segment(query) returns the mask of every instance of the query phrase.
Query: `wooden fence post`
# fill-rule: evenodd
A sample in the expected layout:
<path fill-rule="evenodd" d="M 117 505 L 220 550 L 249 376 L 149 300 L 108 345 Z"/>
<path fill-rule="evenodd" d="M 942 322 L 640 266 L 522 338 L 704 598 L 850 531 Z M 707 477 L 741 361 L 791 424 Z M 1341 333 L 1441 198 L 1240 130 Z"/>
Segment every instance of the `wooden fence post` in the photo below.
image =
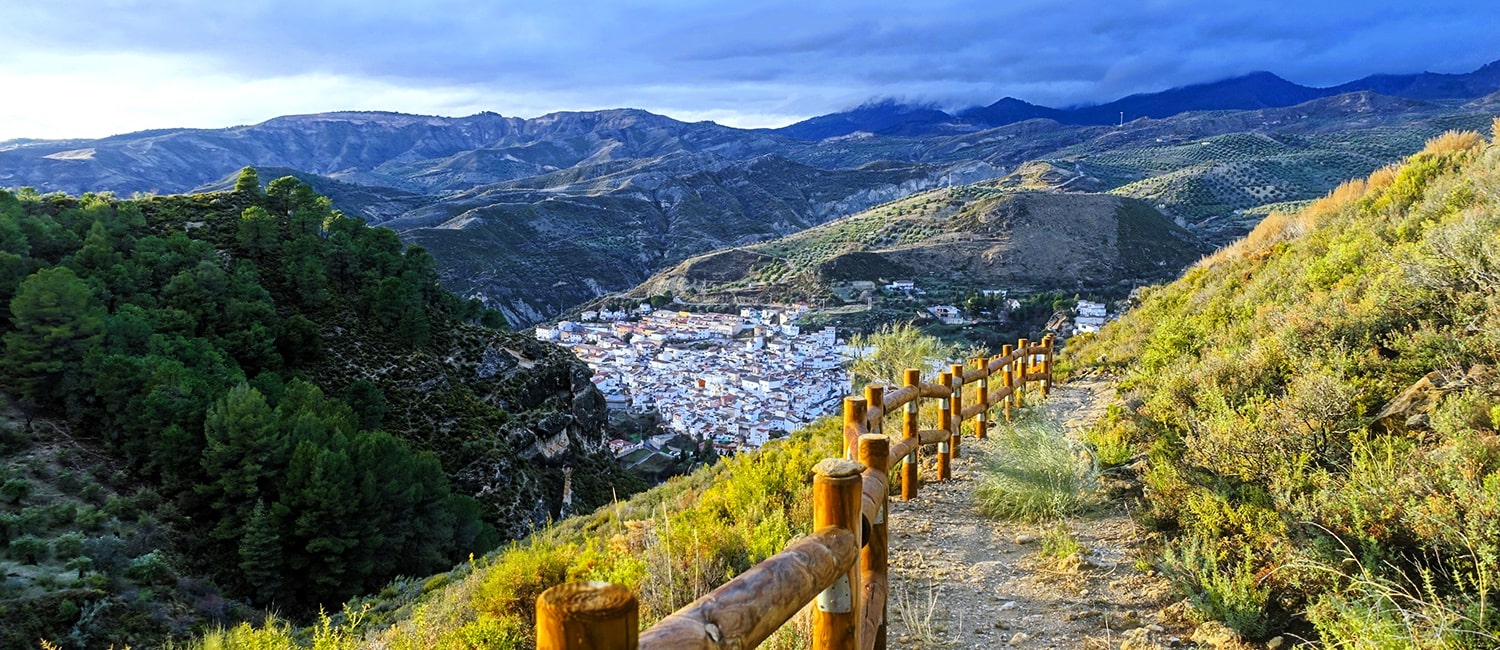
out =
<path fill-rule="evenodd" d="M 857 452 L 858 437 L 860 436 L 860 429 L 864 428 L 867 412 L 867 403 L 864 398 L 854 397 L 845 397 L 844 402 L 844 426 L 845 458 L 853 458 Z"/>
<path fill-rule="evenodd" d="M 981 408 L 976 416 L 975 431 L 975 439 L 984 440 L 987 436 L 987 411 L 989 407 L 988 384 L 988 360 L 985 356 L 975 360 L 975 366 L 982 371 L 978 381 L 977 396 Z"/>
<path fill-rule="evenodd" d="M 813 499 L 813 530 L 834 526 L 851 531 L 857 541 L 862 532 L 862 473 L 865 467 L 857 462 L 841 459 L 825 459 L 814 466 Z M 812 623 L 812 650 L 858 650 L 862 615 L 860 599 L 861 562 L 852 562 L 845 573 L 816 597 Z"/>
<path fill-rule="evenodd" d="M 1004 399 L 1004 415 L 1007 422 L 1011 420 L 1015 396 L 1014 391 L 1014 362 L 1012 358 L 1014 351 L 1011 345 L 1006 344 L 1002 346 L 1002 352 L 1001 357 L 1007 360 L 1003 366 L 1003 384 L 1004 388 L 1009 389 Z"/>
<path fill-rule="evenodd" d="M 948 440 L 938 442 L 937 480 L 942 481 L 951 479 L 951 465 L 952 442 L 956 436 L 954 431 L 951 408 L 952 375 L 948 372 L 943 372 L 939 374 L 938 383 L 946 387 L 950 396 L 939 399 L 939 410 L 938 429 L 949 431 L 950 435 Z"/>
<path fill-rule="evenodd" d="M 1016 399 L 1015 403 L 1018 408 L 1024 407 L 1027 383 L 1027 374 L 1029 370 L 1031 356 L 1027 349 L 1029 346 L 1029 340 L 1025 338 L 1018 339 L 1017 352 L 1020 356 L 1019 361 L 1020 361 L 1018 374 L 1015 391 Z"/>
<path fill-rule="evenodd" d="M 949 369 L 954 381 L 952 388 L 952 398 L 950 404 L 950 420 L 953 426 L 952 451 L 952 456 L 955 460 L 961 457 L 960 446 L 962 428 L 964 419 L 962 414 L 963 408 L 964 365 L 960 364 L 953 364 Z"/>
<path fill-rule="evenodd" d="M 870 424 L 869 432 L 873 434 L 883 434 L 884 406 L 883 396 L 884 386 L 872 384 L 865 387 L 865 394 L 867 413 L 871 410 L 878 409 L 882 411 L 882 418 Z"/>
<path fill-rule="evenodd" d="M 918 418 L 920 399 L 920 371 L 916 369 L 905 369 L 905 386 L 914 387 L 919 392 L 906 405 L 903 424 L 903 440 L 918 437 Z M 902 473 L 902 498 L 906 501 L 913 499 L 918 492 L 918 462 L 920 445 L 914 442 L 911 450 L 905 458 Z"/>
<path fill-rule="evenodd" d="M 1044 375 L 1042 394 L 1045 397 L 1049 395 L 1053 383 L 1052 379 L 1053 357 L 1055 339 L 1054 335 L 1049 333 L 1043 337 L 1042 343 L 1045 347 L 1042 358 L 1042 372 Z"/>
<path fill-rule="evenodd" d="M 881 599 L 880 625 L 876 628 L 873 649 L 884 650 L 886 643 L 889 584 L 888 571 L 888 529 L 887 514 L 889 497 L 887 493 L 879 496 L 879 508 L 871 524 L 869 538 L 861 552 L 861 567 L 865 573 L 881 581 L 888 597 Z M 863 435 L 859 441 L 859 459 L 869 470 L 888 476 L 890 467 L 889 449 L 890 439 L 882 435 Z"/>
<path fill-rule="evenodd" d="M 638 650 L 638 604 L 634 595 L 625 587 L 603 582 L 591 581 L 565 583 L 548 589 L 537 598 L 536 609 L 537 650 Z"/>

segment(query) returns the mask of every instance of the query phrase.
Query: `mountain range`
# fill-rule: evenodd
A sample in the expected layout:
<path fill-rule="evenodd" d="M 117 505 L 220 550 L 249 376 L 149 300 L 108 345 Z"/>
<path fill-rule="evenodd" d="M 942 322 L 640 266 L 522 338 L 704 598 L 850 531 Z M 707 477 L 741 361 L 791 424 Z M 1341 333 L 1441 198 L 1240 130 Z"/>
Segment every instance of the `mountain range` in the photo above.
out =
<path fill-rule="evenodd" d="M 887 135 L 911 135 L 976 131 L 1039 118 L 1075 125 L 1111 125 L 1142 118 L 1165 118 L 1191 111 L 1246 110 L 1288 107 L 1324 97 L 1367 91 L 1388 96 L 1427 101 L 1435 100 L 1474 99 L 1500 91 L 1500 60 L 1463 74 L 1422 73 L 1414 74 L 1380 74 L 1325 88 L 1304 86 L 1263 71 L 1207 83 L 1195 84 L 1153 93 L 1137 94 L 1103 104 L 1058 108 L 1045 107 L 1008 96 L 990 105 L 964 109 L 951 114 L 932 107 L 906 104 L 891 100 L 878 101 L 846 111 L 812 118 L 772 131 L 793 138 L 816 139 L 840 136 L 862 131 Z"/>
<path fill-rule="evenodd" d="M 1452 128 L 1485 128 L 1500 104 L 1500 65 L 1491 64 L 1465 75 L 1377 76 L 1331 88 L 1312 89 L 1263 73 L 1085 107 L 1052 109 L 1009 99 L 954 115 L 933 109 L 882 102 L 772 130 L 735 129 L 708 122 L 689 123 L 634 109 L 556 113 L 526 120 L 485 112 L 460 119 L 362 111 L 289 116 L 227 129 L 166 129 L 87 140 L 0 142 L 0 187 L 33 187 L 46 192 L 176 193 L 230 188 L 240 167 L 256 166 L 264 179 L 292 174 L 333 199 L 334 205 L 430 250 L 446 287 L 501 310 L 515 327 L 540 322 L 597 297 L 626 289 L 696 254 L 771 240 L 923 191 L 1000 178 L 1028 161 L 1044 161 L 1098 180 L 1097 190 L 1146 201 L 1179 224 L 1217 240 L 1244 232 L 1268 206 L 1316 198 L 1346 178 L 1368 173 L 1418 150 L 1426 139 Z M 1118 125 L 1121 110 L 1131 121 Z"/>

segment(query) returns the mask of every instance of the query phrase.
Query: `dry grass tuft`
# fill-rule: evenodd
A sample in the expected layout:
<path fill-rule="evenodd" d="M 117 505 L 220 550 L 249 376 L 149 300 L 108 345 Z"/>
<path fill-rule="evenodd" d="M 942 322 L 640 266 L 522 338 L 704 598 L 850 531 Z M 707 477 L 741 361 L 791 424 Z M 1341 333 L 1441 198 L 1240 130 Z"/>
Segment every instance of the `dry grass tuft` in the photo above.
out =
<path fill-rule="evenodd" d="M 1422 151 L 1418 155 L 1425 154 L 1440 155 L 1444 154 L 1468 151 L 1476 148 L 1483 144 L 1483 138 L 1478 132 L 1468 131 L 1450 130 L 1429 140 Z"/>

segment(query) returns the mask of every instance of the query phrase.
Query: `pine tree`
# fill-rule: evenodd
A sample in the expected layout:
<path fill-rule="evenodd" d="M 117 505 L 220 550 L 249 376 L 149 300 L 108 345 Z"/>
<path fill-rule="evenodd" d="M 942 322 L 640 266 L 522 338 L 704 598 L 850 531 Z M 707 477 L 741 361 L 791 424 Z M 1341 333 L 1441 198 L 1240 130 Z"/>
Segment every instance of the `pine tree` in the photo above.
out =
<path fill-rule="evenodd" d="M 278 520 L 263 502 L 257 502 L 245 527 L 245 533 L 239 544 L 240 567 L 243 577 L 250 585 L 259 603 L 268 604 L 276 601 L 281 594 L 283 583 L 282 543 Z"/>
<path fill-rule="evenodd" d="M 212 533 L 218 539 L 236 539 L 242 534 L 253 503 L 260 499 L 269 479 L 278 469 L 277 456 L 283 444 L 276 430 L 274 414 L 259 391 L 242 382 L 209 409 L 204 424 L 206 446 L 202 454 L 201 464 L 205 473 L 213 482 L 200 488 L 220 518 Z"/>
<path fill-rule="evenodd" d="M 102 340 L 106 311 L 89 286 L 67 267 L 55 267 L 37 272 L 23 281 L 10 305 L 14 330 L 4 336 L 5 357 L 0 362 L 0 367 L 23 396 L 42 401 L 55 399 L 61 389 L 76 373 L 85 353 Z"/>
<path fill-rule="evenodd" d="M 275 218 L 263 208 L 253 205 L 242 212 L 238 227 L 237 241 L 250 257 L 259 261 L 265 259 L 269 253 L 275 250 L 279 240 L 279 228 Z"/>
<path fill-rule="evenodd" d="M 248 166 L 242 169 L 234 187 L 234 192 L 259 195 L 260 191 L 260 185 L 257 170 L 253 167 Z"/>

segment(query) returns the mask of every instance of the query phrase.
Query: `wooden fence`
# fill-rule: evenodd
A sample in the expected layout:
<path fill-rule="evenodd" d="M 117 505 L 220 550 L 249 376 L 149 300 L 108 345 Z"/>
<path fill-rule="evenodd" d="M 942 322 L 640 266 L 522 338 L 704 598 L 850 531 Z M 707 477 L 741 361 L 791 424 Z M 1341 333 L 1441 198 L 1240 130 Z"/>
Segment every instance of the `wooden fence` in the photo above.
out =
<path fill-rule="evenodd" d="M 889 546 L 886 517 L 893 463 L 901 463 L 901 499 L 910 500 L 917 496 L 919 450 L 936 444 L 936 480 L 950 479 L 951 460 L 959 456 L 962 424 L 973 417 L 975 438 L 986 438 L 990 410 L 1000 406 L 1007 421 L 1022 404 L 1029 385 L 1038 384 L 1042 397 L 1051 389 L 1054 341 L 1050 333 L 1037 345 L 1022 339 L 990 359 L 975 359 L 971 369 L 957 363 L 930 382 L 923 381 L 918 370 L 906 369 L 903 386 L 887 392 L 883 386 L 867 386 L 864 395 L 844 399 L 845 458 L 824 459 L 813 468 L 813 533 L 790 542 L 785 549 L 643 631 L 639 630 L 637 601 L 626 587 L 602 582 L 576 582 L 555 586 L 538 597 L 536 611 L 538 650 L 706 650 L 755 648 L 810 602 L 817 602 L 812 609 L 812 650 L 883 650 L 886 645 Z M 918 428 L 923 399 L 939 399 L 937 429 Z M 886 416 L 900 412 L 900 439 L 884 433 Z M 991 378 L 1001 379 L 1001 386 L 991 387 Z"/>

